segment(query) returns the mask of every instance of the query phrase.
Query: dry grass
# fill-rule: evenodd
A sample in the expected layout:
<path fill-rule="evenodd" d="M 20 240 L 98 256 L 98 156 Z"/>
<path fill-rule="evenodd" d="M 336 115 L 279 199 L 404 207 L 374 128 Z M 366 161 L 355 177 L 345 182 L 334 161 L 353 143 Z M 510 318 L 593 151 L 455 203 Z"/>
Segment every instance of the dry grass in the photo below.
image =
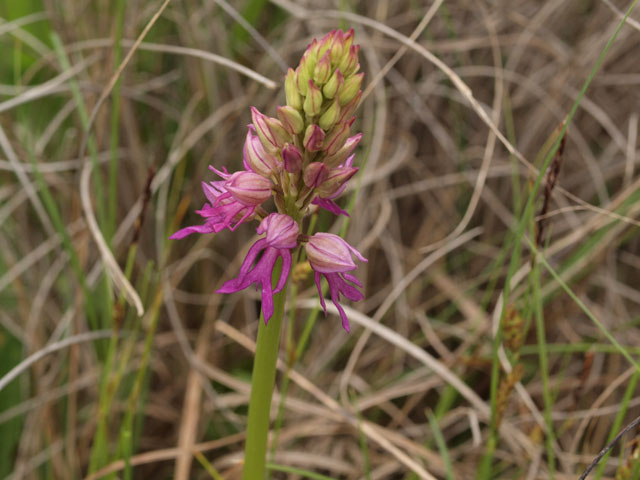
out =
<path fill-rule="evenodd" d="M 638 358 L 640 307 L 640 177 L 637 173 L 640 76 L 638 57 L 640 24 L 631 21 L 620 30 L 568 127 L 555 188 L 539 188 L 532 213 L 539 213 L 547 197 L 539 255 L 533 251 L 537 219 L 522 212 L 551 145 L 629 2 L 603 0 L 479 2 L 464 1 L 292 2 L 171 1 L 154 24 L 163 2 L 125 2 L 122 57 L 115 57 L 116 1 L 9 1 L 0 11 L 0 45 L 4 54 L 0 67 L 0 370 L 3 374 L 34 353 L 63 346 L 30 365 L 0 393 L 0 474 L 21 478 L 88 478 L 92 447 L 102 458 L 92 465 L 124 476 L 126 452 L 116 450 L 131 413 L 133 478 L 211 478 L 198 451 L 224 479 L 239 479 L 259 297 L 253 290 L 225 297 L 211 293 L 235 272 L 253 236 L 251 227 L 175 242 L 167 234 L 196 220 L 190 213 L 203 202 L 199 181 L 210 177 L 207 164 L 239 169 L 250 104 L 272 115 L 285 97 L 279 87 L 285 65 L 293 65 L 311 38 L 339 26 L 355 27 L 367 88 L 357 124 L 365 136 L 356 159 L 362 167 L 352 202 L 347 238 L 370 259 L 357 273 L 364 283 L 365 300 L 349 309 L 354 328 L 346 335 L 334 313 L 315 322 L 306 348 L 295 356 L 305 325 L 317 315 L 316 293 L 309 278 L 300 282 L 283 346 L 273 414 L 283 407 L 274 462 L 344 479 L 487 478 L 576 479 L 614 434 L 639 414 L 638 372 L 589 316 L 594 317 L 631 357 Z M 633 431 L 617 443 L 603 471 L 605 478 L 631 478 L 638 451 Z M 120 335 L 109 370 L 106 341 L 60 344 L 66 337 L 115 329 Z M 100 401 L 115 394 L 104 417 L 106 445 L 96 448 Z M 117 298 L 131 279 L 130 304 L 139 296 L 144 316 Z M 48 34 L 58 33 L 72 67 L 66 69 Z M 109 86 L 120 100 L 115 143 L 111 143 L 113 107 Z M 87 137 L 74 89 L 80 93 L 93 128 Z M 482 466 L 491 448 L 491 417 L 498 431 L 489 474 Z M 108 184 L 112 153 L 118 164 L 115 198 Z M 542 257 L 567 282 L 574 299 L 546 269 Z M 235 24 L 235 8 L 250 21 L 250 34 Z M 318 221 L 335 232 L 344 225 L 326 216 Z M 115 231 L 109 223 L 109 201 L 117 201 Z M 120 76 L 113 73 L 129 51 L 133 55 Z M 297 473 L 273 473 L 273 478 L 304 478 Z M 24 26 L 15 18 L 41 11 Z M 147 27 L 151 28 L 138 49 L 133 43 Z M 509 260 L 521 249 L 521 256 L 510 271 Z M 114 285 L 101 274 L 104 260 Z M 132 274 L 125 278 L 128 256 Z"/>

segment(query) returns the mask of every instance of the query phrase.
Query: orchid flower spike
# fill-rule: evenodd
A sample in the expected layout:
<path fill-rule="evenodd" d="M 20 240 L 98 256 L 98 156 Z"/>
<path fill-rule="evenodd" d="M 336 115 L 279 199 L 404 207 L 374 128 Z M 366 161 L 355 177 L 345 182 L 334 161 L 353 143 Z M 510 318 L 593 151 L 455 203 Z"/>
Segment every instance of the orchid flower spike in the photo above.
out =
<path fill-rule="evenodd" d="M 255 219 L 260 222 L 256 232 L 263 236 L 251 246 L 236 278 L 226 282 L 217 292 L 224 293 L 236 292 L 254 284 L 262 290 L 262 309 L 266 323 L 272 317 L 274 309 L 273 295 L 284 289 L 292 266 L 292 251 L 304 246 L 326 314 L 326 309 L 321 287 L 322 275 L 327 279 L 329 295 L 340 313 L 345 330 L 349 331 L 349 322 L 340 303 L 342 296 L 353 301 L 362 300 L 361 283 L 350 273 L 357 268 L 352 258 L 367 261 L 358 251 L 337 235 L 320 232 L 307 236 L 300 236 L 300 232 L 308 223 L 307 218 L 320 207 L 336 215 L 348 215 L 336 202 L 345 191 L 348 183 L 358 170 L 353 164 L 356 151 L 362 137 L 361 133 L 352 133 L 356 111 L 362 95 L 361 88 L 364 74 L 360 72 L 359 45 L 353 45 L 354 31 L 333 30 L 319 40 L 314 39 L 305 51 L 298 66 L 287 71 L 284 80 L 285 105 L 277 107 L 275 118 L 262 113 L 255 107 L 250 108 L 251 123 L 248 128 L 242 154 L 244 169 L 233 173 L 210 167 L 222 180 L 201 183 L 207 201 L 197 213 L 204 219 L 204 223 L 180 229 L 169 238 L 180 239 L 194 233 L 217 233 L 225 229 L 234 230 L 243 223 Z M 272 273 L 278 257 L 282 259 L 282 268 L 277 281 L 272 284 Z M 271 197 L 277 213 L 269 213 Z"/>

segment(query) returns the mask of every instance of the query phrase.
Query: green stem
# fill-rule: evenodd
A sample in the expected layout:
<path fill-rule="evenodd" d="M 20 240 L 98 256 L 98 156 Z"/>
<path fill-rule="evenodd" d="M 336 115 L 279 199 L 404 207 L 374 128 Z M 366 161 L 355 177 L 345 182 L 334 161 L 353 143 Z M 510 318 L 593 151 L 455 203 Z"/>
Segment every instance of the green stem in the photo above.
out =
<path fill-rule="evenodd" d="M 274 296 L 274 313 L 268 325 L 264 324 L 263 314 L 260 315 L 256 350 L 252 376 L 252 386 L 249 406 L 247 436 L 245 447 L 245 462 L 243 472 L 243 480 L 264 480 L 266 473 L 266 461 L 267 443 L 270 421 L 270 411 L 275 379 L 276 364 L 278 353 L 281 329 L 284 315 L 284 308 L 287 286 L 282 291 Z M 276 266 L 275 270 L 279 270 Z"/>

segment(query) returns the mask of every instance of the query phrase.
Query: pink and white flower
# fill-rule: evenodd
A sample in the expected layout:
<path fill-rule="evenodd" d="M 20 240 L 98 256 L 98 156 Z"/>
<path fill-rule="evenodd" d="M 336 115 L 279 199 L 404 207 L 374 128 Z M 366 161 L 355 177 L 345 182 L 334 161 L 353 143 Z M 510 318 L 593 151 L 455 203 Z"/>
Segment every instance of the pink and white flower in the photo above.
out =
<path fill-rule="evenodd" d="M 352 254 L 364 263 L 368 261 L 357 250 L 340 237 L 333 234 L 320 232 L 311 236 L 305 246 L 306 253 L 310 264 L 314 272 L 314 278 L 319 294 L 321 304 L 326 314 L 326 305 L 322 293 L 321 278 L 323 274 L 329 284 L 329 294 L 341 317 L 343 328 L 349 333 L 350 328 L 347 316 L 340 303 L 340 294 L 353 301 L 363 300 L 363 295 L 356 287 L 362 288 L 360 281 L 353 275 L 346 273 L 357 268 L 352 258 Z"/>
<path fill-rule="evenodd" d="M 210 167 L 226 180 L 207 183 L 202 181 L 203 190 L 208 202 L 199 210 L 195 212 L 205 219 L 205 224 L 192 226 L 179 230 L 168 238 L 172 239 L 181 239 L 193 233 L 217 233 L 227 228 L 233 231 L 242 223 L 252 218 L 259 203 L 250 203 L 241 201 L 229 191 L 229 180 L 233 177 L 223 168 L 222 172 Z M 238 185 L 231 187 L 238 190 Z"/>
<path fill-rule="evenodd" d="M 259 239 L 249 250 L 244 260 L 237 278 L 227 281 L 216 293 L 232 293 L 242 290 L 255 283 L 262 291 L 262 307 L 265 323 L 269 321 L 273 314 L 273 295 L 283 289 L 290 271 L 292 261 L 291 250 L 296 247 L 299 230 L 298 224 L 290 217 L 284 214 L 274 213 L 262 220 L 257 230 L 257 234 L 267 234 L 264 238 Z M 281 274 L 274 289 L 272 283 L 272 272 L 278 257 L 282 259 Z M 253 265 L 259 253 L 263 252 L 261 258 Z"/>

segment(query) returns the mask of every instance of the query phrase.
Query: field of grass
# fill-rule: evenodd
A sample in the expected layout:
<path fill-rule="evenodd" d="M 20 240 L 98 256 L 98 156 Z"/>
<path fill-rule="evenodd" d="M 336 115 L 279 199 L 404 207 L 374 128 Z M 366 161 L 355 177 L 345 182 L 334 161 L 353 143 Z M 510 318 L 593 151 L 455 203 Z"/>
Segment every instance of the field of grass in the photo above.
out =
<path fill-rule="evenodd" d="M 313 221 L 325 231 L 340 233 L 370 260 L 358 268 L 365 300 L 345 305 L 352 327 L 346 334 L 334 309 L 323 316 L 313 280 L 301 267 L 290 286 L 273 403 L 268 468 L 272 479 L 578 479 L 606 445 L 612 446 L 587 479 L 640 479 L 640 441 L 634 421 L 640 414 L 640 146 L 640 8 L 635 0 L 472 1 L 468 0 L 293 1 L 289 0 L 0 0 L 0 479 L 240 479 L 261 294 L 253 288 L 227 296 L 213 293 L 235 275 L 256 234 L 252 226 L 174 241 L 167 238 L 178 229 L 200 221 L 193 212 L 205 202 L 200 182 L 215 180 L 208 166 L 242 169 L 242 149 L 252 104 L 271 117 L 284 102 L 283 77 L 311 40 L 335 28 L 354 28 L 365 78 L 355 131 L 364 132 L 354 163 L 361 169 L 339 202 L 352 216 L 314 215 Z"/>

